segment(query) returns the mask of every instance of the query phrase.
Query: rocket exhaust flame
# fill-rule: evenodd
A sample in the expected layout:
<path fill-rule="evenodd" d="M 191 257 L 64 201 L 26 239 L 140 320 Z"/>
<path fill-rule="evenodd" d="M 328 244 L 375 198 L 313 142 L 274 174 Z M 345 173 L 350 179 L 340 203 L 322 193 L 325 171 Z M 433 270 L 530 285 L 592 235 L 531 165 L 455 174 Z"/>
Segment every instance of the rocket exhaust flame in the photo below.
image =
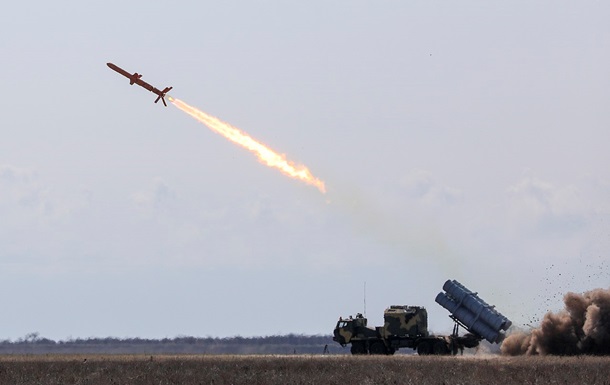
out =
<path fill-rule="evenodd" d="M 320 192 L 325 193 L 326 191 L 324 182 L 312 175 L 308 168 L 302 165 L 297 165 L 291 161 L 287 160 L 284 154 L 279 154 L 254 139 L 247 134 L 225 122 L 198 109 L 189 105 L 181 100 L 168 96 L 168 100 L 175 106 L 212 130 L 233 142 L 245 148 L 255 154 L 258 158 L 260 162 L 268 166 L 277 168 L 284 174 L 314 186 L 318 188 Z"/>

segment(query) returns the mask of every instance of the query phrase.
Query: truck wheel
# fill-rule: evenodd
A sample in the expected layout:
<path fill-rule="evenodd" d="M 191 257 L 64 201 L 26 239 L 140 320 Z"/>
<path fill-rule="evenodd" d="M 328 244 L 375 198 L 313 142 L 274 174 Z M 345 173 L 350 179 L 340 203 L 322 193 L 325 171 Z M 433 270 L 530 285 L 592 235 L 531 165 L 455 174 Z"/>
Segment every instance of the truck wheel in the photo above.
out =
<path fill-rule="evenodd" d="M 383 342 L 379 341 L 375 341 L 377 342 L 373 342 L 370 346 L 370 353 L 376 355 L 388 354 L 387 353 L 386 348 Z"/>
<path fill-rule="evenodd" d="M 363 342 L 353 342 L 350 350 L 352 355 L 359 355 L 366 354 L 366 348 Z"/>
<path fill-rule="evenodd" d="M 430 355 L 432 352 L 432 348 L 431 344 L 427 341 L 423 341 L 417 345 L 417 351 L 418 355 Z"/>
<path fill-rule="evenodd" d="M 434 343 L 433 348 L 433 354 L 438 355 L 446 355 L 450 353 L 450 351 L 445 341 L 441 340 L 439 340 Z"/>

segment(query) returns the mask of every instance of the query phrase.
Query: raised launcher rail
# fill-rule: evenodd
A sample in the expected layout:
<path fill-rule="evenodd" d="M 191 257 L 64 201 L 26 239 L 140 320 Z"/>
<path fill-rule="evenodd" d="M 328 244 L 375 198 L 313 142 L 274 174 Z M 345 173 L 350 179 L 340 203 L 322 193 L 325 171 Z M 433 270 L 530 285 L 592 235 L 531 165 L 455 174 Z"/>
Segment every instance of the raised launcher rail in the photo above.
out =
<path fill-rule="evenodd" d="M 452 318 L 463 326 L 472 333 L 480 336 L 491 343 L 500 343 L 505 337 L 504 332 L 512 325 L 511 321 L 480 298 L 476 293 L 469 290 L 464 286 L 455 280 L 449 280 L 442 286 L 446 293 L 441 292 L 437 296 L 435 301 L 450 312 Z"/>

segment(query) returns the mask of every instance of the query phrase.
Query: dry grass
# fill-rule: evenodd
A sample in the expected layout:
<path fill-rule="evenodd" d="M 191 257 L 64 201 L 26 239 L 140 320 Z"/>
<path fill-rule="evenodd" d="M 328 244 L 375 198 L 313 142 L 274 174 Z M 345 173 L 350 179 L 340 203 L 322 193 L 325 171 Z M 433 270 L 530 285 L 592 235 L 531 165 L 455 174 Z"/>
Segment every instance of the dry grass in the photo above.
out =
<path fill-rule="evenodd" d="M 218 356 L 153 356 L 116 356 L 73 356 L 48 355 L 44 356 L 0 356 L 0 384 L 147 384 L 330 384 L 453 384 L 601 384 L 610 385 L 610 357 L 507 357 L 491 356 L 484 358 L 462 357 L 376 356 Z"/>

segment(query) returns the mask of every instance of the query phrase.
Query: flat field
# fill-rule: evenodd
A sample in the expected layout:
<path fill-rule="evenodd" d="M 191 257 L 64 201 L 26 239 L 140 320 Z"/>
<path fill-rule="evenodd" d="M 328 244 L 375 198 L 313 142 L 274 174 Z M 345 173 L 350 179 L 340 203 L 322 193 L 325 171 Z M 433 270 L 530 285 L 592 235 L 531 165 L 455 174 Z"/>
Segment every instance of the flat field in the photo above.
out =
<path fill-rule="evenodd" d="M 331 355 L 257 356 L 189 355 L 180 356 L 108 355 L 40 355 L 20 356 L 0 356 L 0 384 L 91 384 L 217 384 L 415 384 L 419 385 L 434 384 L 458 385 L 463 384 L 601 384 L 610 385 L 610 357 L 535 357 L 531 356 L 511 357 L 492 356 L 482 357 L 426 357 L 401 355 L 393 356 L 335 356 Z"/>

